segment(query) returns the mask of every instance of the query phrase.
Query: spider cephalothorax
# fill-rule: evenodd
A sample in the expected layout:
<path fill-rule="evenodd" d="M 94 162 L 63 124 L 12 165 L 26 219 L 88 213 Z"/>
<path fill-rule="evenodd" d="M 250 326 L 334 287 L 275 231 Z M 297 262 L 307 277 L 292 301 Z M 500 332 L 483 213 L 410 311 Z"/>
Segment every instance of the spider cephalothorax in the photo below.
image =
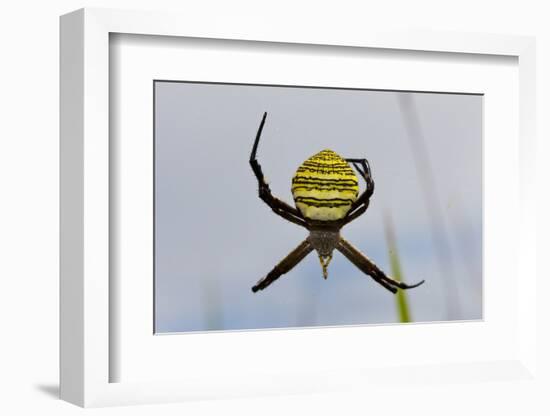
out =
<path fill-rule="evenodd" d="M 257 149 L 267 114 L 264 112 L 250 156 L 250 164 L 258 180 L 260 198 L 270 206 L 274 212 L 291 222 L 304 227 L 310 232 L 309 236 L 252 288 L 253 293 L 264 289 L 284 274 L 288 272 L 312 251 L 317 251 L 325 280 L 328 275 L 327 269 L 335 248 L 339 251 L 361 270 L 391 292 L 396 293 L 398 288 L 407 289 L 419 286 L 423 281 L 413 285 L 408 285 L 390 278 L 371 261 L 342 237 L 339 232 L 342 227 L 365 212 L 374 190 L 374 183 L 367 159 L 344 159 L 331 150 L 323 150 L 302 163 L 292 180 L 292 192 L 296 207 L 291 206 L 273 196 L 269 186 L 266 182 L 260 165 L 256 159 Z M 358 178 L 349 164 L 351 162 L 366 184 L 366 190 L 359 195 Z"/>

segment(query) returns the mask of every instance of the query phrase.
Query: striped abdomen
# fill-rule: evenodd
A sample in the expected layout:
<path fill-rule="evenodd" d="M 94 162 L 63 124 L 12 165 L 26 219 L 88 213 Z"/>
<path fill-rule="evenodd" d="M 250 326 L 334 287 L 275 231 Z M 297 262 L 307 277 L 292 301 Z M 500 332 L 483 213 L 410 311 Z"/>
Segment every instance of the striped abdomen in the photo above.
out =
<path fill-rule="evenodd" d="M 292 181 L 292 193 L 297 207 L 305 218 L 320 221 L 332 221 L 344 218 L 358 194 L 358 181 L 354 172 L 347 162 L 334 152 L 330 150 L 324 150 L 305 161 L 298 169 Z"/>

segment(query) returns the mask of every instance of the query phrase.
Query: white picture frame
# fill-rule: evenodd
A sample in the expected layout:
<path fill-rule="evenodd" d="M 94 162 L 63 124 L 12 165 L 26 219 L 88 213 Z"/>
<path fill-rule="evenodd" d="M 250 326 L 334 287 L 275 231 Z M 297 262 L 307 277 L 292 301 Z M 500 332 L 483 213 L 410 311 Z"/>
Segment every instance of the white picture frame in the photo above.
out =
<path fill-rule="evenodd" d="M 61 17 L 61 361 L 61 398 L 81 406 L 97 406 L 178 401 L 201 397 L 232 397 L 258 394 L 332 391 L 350 383 L 371 385 L 392 377 L 430 379 L 436 373 L 444 379 L 481 380 L 472 375 L 475 371 L 494 372 L 494 377 L 522 380 L 535 375 L 535 325 L 536 309 L 535 298 L 536 276 L 534 257 L 535 250 L 534 179 L 535 50 L 534 39 L 527 37 L 455 33 L 388 32 L 332 33 L 322 30 L 302 31 L 279 27 L 244 17 L 241 22 L 212 21 L 209 25 L 193 21 L 192 16 L 102 9 L 83 9 Z M 519 70 L 519 163 L 518 270 L 522 272 L 517 294 L 518 330 L 514 340 L 518 343 L 516 352 L 505 359 L 457 364 L 446 361 L 434 367 L 419 361 L 414 369 L 398 370 L 387 367 L 376 369 L 370 366 L 368 375 L 344 368 L 335 369 L 330 379 L 322 380 L 313 372 L 297 376 L 288 368 L 282 368 L 280 375 L 242 381 L 226 371 L 218 374 L 215 381 L 205 376 L 176 381 L 111 382 L 110 366 L 118 358 L 109 345 L 113 337 L 110 313 L 114 308 L 109 277 L 111 264 L 109 251 L 110 231 L 110 191 L 109 104 L 109 37 L 112 33 L 291 43 L 340 47 L 376 48 L 449 53 L 503 55 L 517 57 Z"/>

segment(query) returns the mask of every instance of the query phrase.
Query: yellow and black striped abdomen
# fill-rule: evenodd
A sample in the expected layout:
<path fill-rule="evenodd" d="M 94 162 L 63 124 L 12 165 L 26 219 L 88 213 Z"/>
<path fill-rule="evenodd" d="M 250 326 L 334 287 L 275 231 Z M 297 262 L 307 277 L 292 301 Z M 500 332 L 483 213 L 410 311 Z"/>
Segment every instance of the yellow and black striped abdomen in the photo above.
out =
<path fill-rule="evenodd" d="M 342 219 L 350 209 L 358 194 L 358 180 L 353 170 L 348 163 L 332 150 L 324 150 L 305 161 L 298 169 L 292 181 L 292 193 L 297 207 L 305 218 L 320 221 L 332 221 Z"/>

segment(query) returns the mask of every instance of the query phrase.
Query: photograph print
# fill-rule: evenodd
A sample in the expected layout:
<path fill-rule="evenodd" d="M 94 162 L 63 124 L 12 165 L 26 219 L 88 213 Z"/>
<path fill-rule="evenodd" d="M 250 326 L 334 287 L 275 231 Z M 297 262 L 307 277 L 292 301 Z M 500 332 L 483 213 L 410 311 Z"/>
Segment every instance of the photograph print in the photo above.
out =
<path fill-rule="evenodd" d="M 154 86 L 154 321 L 156 334 L 216 331 L 477 320 L 482 319 L 482 117 L 483 95 L 468 94 L 195 82 L 156 80 Z"/>

